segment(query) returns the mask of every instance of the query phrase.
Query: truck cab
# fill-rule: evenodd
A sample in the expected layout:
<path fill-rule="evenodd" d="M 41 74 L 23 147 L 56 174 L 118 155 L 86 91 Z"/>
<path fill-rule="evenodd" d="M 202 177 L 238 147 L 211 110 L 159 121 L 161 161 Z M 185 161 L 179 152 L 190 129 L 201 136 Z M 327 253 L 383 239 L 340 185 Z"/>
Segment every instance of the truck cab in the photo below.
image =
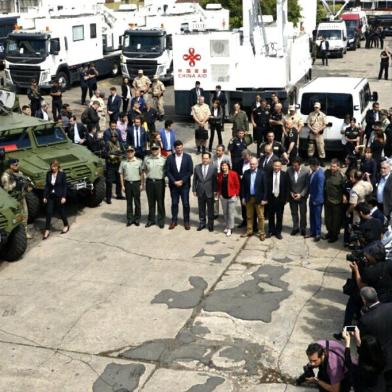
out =
<path fill-rule="evenodd" d="M 145 75 L 151 78 L 156 74 L 164 81 L 171 80 L 173 68 L 172 57 L 172 36 L 164 30 L 156 29 L 149 30 L 137 29 L 130 29 L 125 32 L 123 42 L 123 52 L 121 64 L 123 76 L 126 76 L 132 80 L 136 77 L 139 69 L 143 69 Z"/>
<path fill-rule="evenodd" d="M 319 48 L 321 41 L 321 37 L 325 38 L 329 43 L 329 53 L 341 58 L 347 51 L 347 30 L 345 22 L 341 20 L 342 21 L 337 21 L 323 22 L 319 23 L 316 34 L 316 43 Z"/>

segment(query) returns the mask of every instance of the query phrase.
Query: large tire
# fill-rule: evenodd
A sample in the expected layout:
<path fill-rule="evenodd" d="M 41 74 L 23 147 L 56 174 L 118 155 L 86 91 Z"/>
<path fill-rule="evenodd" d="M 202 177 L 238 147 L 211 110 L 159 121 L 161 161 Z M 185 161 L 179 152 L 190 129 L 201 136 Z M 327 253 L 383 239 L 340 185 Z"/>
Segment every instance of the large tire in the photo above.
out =
<path fill-rule="evenodd" d="M 103 177 L 99 177 L 94 184 L 94 188 L 92 192 L 88 195 L 86 203 L 88 206 L 93 208 L 99 206 L 104 199 L 106 194 L 105 180 Z"/>
<path fill-rule="evenodd" d="M 69 75 L 65 72 L 61 71 L 57 73 L 56 78 L 59 82 L 60 87 L 64 90 L 70 88 L 70 80 Z"/>
<path fill-rule="evenodd" d="M 21 224 L 15 228 L 8 238 L 7 242 L 1 251 L 1 255 L 4 260 L 11 262 L 16 261 L 20 259 L 24 253 L 27 247 L 27 240 L 26 231 L 24 225 Z"/>
<path fill-rule="evenodd" d="M 41 207 L 41 203 L 39 197 L 33 192 L 27 192 L 25 196 L 28 210 L 28 222 L 31 223 L 38 217 Z"/>

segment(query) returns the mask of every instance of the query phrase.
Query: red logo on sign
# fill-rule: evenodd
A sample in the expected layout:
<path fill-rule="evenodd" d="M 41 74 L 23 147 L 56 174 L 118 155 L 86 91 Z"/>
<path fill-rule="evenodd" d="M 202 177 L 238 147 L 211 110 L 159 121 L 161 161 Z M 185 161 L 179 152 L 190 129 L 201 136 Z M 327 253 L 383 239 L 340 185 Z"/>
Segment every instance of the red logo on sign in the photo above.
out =
<path fill-rule="evenodd" d="M 189 48 L 189 50 L 188 54 L 184 54 L 183 57 L 183 58 L 185 61 L 189 61 L 189 66 L 193 67 L 196 65 L 196 61 L 197 61 L 201 60 L 201 55 L 197 54 L 195 54 L 195 49 L 193 48 Z"/>

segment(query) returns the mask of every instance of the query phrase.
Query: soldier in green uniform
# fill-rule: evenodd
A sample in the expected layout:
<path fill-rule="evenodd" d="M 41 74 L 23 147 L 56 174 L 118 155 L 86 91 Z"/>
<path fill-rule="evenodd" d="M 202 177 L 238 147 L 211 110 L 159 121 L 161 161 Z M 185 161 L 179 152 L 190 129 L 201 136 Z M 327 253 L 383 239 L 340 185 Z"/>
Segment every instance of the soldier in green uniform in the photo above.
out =
<path fill-rule="evenodd" d="M 151 149 L 151 155 L 145 158 L 143 166 L 143 170 L 146 176 L 146 190 L 148 201 L 149 212 L 146 227 L 150 227 L 156 223 L 156 206 L 158 211 L 158 225 L 161 229 L 164 228 L 165 214 L 165 206 L 164 202 L 165 194 L 165 183 L 164 176 L 165 178 L 164 170 L 166 159 L 160 155 L 160 147 L 156 144 L 152 144 Z"/>
<path fill-rule="evenodd" d="M 105 170 L 106 186 L 106 200 L 107 204 L 111 204 L 113 183 L 117 184 L 116 185 L 116 195 L 118 199 L 123 199 L 121 192 L 121 187 L 120 180 L 118 172 L 121 160 L 121 155 L 123 150 L 116 133 L 112 133 L 110 139 L 105 147 L 106 153 L 106 166 Z"/>
<path fill-rule="evenodd" d="M 133 223 L 136 227 L 140 225 L 141 213 L 141 206 L 140 195 L 143 188 L 143 183 L 142 160 L 136 157 L 135 156 L 135 150 L 131 145 L 127 149 L 127 158 L 121 162 L 119 169 L 120 180 L 123 193 L 125 191 L 127 206 L 127 226 L 131 226 Z"/>
<path fill-rule="evenodd" d="M 25 227 L 26 231 L 26 235 L 29 240 L 33 237 L 28 233 L 27 227 L 28 217 L 28 210 L 25 196 L 25 192 L 27 191 L 26 183 L 27 185 L 27 179 L 19 169 L 19 159 L 10 159 L 8 163 L 8 169 L 6 169 L 1 178 L 1 184 L 5 191 L 9 193 L 13 197 L 18 200 L 21 206 L 23 217 L 23 223 Z"/>

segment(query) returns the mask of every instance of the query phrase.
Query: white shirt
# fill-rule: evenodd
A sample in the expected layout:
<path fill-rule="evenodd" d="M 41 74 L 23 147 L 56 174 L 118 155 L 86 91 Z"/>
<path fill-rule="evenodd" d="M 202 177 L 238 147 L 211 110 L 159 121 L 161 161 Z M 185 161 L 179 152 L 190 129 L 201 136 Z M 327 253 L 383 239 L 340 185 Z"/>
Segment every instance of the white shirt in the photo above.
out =
<path fill-rule="evenodd" d="M 42 111 L 43 115 L 43 120 L 44 120 L 48 121 L 49 119 L 48 113 L 44 111 Z"/>
<path fill-rule="evenodd" d="M 255 103 L 255 107 L 257 108 L 260 107 L 261 103 L 260 101 L 256 101 Z"/>
<path fill-rule="evenodd" d="M 247 162 L 243 164 L 242 169 L 242 173 L 243 175 L 245 171 L 249 169 L 250 169 L 250 162 Z"/>
<path fill-rule="evenodd" d="M 167 144 L 167 149 L 170 150 L 172 149 L 171 143 L 170 130 L 166 130 L 165 128 L 165 132 Z"/>
<path fill-rule="evenodd" d="M 129 99 L 131 98 L 131 93 L 130 86 L 127 85 L 126 87 L 127 89 L 127 97 L 126 95 L 127 99 Z"/>
<path fill-rule="evenodd" d="M 321 50 L 326 50 L 326 41 L 322 41 L 320 47 Z"/>
<path fill-rule="evenodd" d="M 56 181 L 57 176 L 57 172 L 56 174 L 52 174 L 51 177 L 51 182 L 52 186 L 54 186 Z M 53 193 L 55 192 L 53 188 L 52 193 Z"/>
<path fill-rule="evenodd" d="M 183 154 L 179 155 L 175 154 L 175 159 L 176 163 L 177 171 L 180 172 L 183 156 Z"/>
<path fill-rule="evenodd" d="M 379 112 L 378 111 L 374 113 L 374 121 L 380 121 Z"/>
<path fill-rule="evenodd" d="M 294 179 L 295 183 L 297 183 L 299 175 L 299 171 L 294 171 Z"/>
<path fill-rule="evenodd" d="M 134 142 L 135 146 L 134 146 L 135 148 L 140 147 L 140 128 L 136 127 L 134 127 Z"/>
<path fill-rule="evenodd" d="M 276 173 L 275 171 L 273 174 L 273 192 L 272 192 L 275 197 L 278 197 L 280 192 L 280 172 Z"/>
<path fill-rule="evenodd" d="M 78 129 L 77 123 L 75 123 L 74 126 L 74 143 L 79 144 L 80 142 L 80 135 Z"/>
<path fill-rule="evenodd" d="M 214 108 L 213 111 L 213 115 L 214 117 L 218 117 L 218 112 L 219 114 L 218 108 Z"/>

